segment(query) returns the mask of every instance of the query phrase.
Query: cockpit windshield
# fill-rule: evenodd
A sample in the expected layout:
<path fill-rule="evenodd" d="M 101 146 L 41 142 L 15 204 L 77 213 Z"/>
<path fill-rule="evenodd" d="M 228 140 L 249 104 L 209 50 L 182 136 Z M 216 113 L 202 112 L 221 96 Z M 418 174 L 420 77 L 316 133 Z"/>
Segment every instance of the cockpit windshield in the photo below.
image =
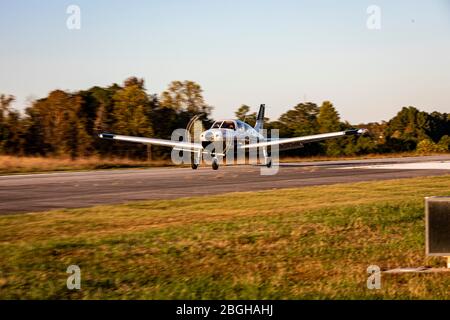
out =
<path fill-rule="evenodd" d="M 221 127 L 223 129 L 228 129 L 235 130 L 235 126 L 234 121 L 224 121 Z"/>
<path fill-rule="evenodd" d="M 212 125 L 211 129 L 220 129 L 218 128 L 227 129 L 236 130 L 236 126 L 234 122 L 235 121 L 217 121 Z"/>
<path fill-rule="evenodd" d="M 211 128 L 213 129 L 217 129 L 220 128 L 220 127 L 222 123 L 222 121 L 216 121 L 212 126 Z"/>

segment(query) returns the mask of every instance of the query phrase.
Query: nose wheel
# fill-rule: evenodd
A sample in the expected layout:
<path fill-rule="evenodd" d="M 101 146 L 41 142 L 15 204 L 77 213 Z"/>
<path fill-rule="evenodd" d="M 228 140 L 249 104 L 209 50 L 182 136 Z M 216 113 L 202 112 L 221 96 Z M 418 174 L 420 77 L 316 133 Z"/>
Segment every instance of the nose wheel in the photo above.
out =
<path fill-rule="evenodd" d="M 266 166 L 267 168 L 271 168 L 272 166 L 272 159 L 271 158 L 267 158 L 266 162 Z"/>
<path fill-rule="evenodd" d="M 191 167 L 194 171 L 195 170 L 198 168 L 198 164 L 192 163 L 191 162 Z"/>
<path fill-rule="evenodd" d="M 219 166 L 218 160 L 217 158 L 213 158 L 212 163 L 212 169 L 214 170 L 218 170 Z"/>

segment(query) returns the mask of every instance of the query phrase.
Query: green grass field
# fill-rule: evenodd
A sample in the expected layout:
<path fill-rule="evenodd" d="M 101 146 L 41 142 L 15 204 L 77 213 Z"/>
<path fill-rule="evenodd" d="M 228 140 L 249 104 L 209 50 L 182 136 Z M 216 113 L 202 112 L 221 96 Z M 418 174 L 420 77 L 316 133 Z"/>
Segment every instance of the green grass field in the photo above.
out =
<path fill-rule="evenodd" d="M 432 195 L 450 195 L 450 176 L 421 178 L 243 193 L 162 201 L 136 202 L 124 205 L 105 206 L 0 217 L 0 299 L 404 299 L 450 299 L 450 273 L 390 275 L 383 274 L 381 290 L 370 290 L 366 288 L 367 275 L 366 270 L 369 265 L 378 265 L 383 269 L 412 266 L 444 266 L 443 258 L 426 258 L 424 250 L 424 197 Z M 75 263 L 81 267 L 81 291 L 69 291 L 66 287 L 66 267 Z"/>

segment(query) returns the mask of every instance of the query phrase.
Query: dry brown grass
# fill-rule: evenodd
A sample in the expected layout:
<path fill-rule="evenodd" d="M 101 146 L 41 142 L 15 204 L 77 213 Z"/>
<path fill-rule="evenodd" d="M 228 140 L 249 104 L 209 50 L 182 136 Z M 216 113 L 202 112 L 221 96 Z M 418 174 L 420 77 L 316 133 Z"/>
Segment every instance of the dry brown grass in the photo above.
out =
<path fill-rule="evenodd" d="M 0 174 L 26 173 L 39 172 L 61 171 L 80 170 L 110 169 L 117 168 L 136 168 L 143 167 L 166 166 L 172 165 L 171 161 L 160 160 L 156 161 L 141 161 L 119 158 L 103 158 L 92 156 L 94 157 L 81 158 L 73 160 L 69 158 L 31 157 L 24 157 L 8 156 L 2 155 L 0 158 Z"/>
<path fill-rule="evenodd" d="M 75 160 L 69 158 L 59 157 L 32 157 L 12 156 L 0 155 L 0 174 L 33 173 L 43 172 L 62 171 L 87 170 L 107 169 L 128 168 L 143 168 L 152 167 L 175 166 L 170 160 L 163 160 L 141 161 L 123 158 L 103 158 L 95 156 L 83 158 L 79 158 Z M 419 154 L 412 152 L 406 153 L 378 154 L 371 154 L 360 156 L 330 157 L 326 156 L 302 157 L 285 157 L 281 156 L 280 162 L 318 161 L 341 160 L 348 160 L 369 159 L 397 157 L 407 157 L 418 156 Z M 441 155 L 443 154 L 432 153 L 425 155 Z"/>
<path fill-rule="evenodd" d="M 327 161 L 350 160 L 375 159 L 398 158 L 407 157 L 430 156 L 435 156 L 444 155 L 441 153 L 428 153 L 406 152 L 400 152 L 396 153 L 376 154 L 371 154 L 355 156 L 340 156 L 336 157 L 326 156 L 318 156 L 296 157 L 286 157 L 280 156 L 280 162 L 298 162 L 305 161 L 303 162 L 314 161 Z M 450 153 L 444 153 L 444 154 L 449 155 Z"/>

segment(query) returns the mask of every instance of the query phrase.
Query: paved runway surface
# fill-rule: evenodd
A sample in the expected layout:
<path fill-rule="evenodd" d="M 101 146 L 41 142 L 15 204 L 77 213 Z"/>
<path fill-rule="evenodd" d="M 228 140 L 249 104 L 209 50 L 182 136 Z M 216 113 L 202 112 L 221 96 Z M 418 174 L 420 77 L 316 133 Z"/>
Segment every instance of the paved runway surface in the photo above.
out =
<path fill-rule="evenodd" d="M 411 169 L 407 166 L 400 170 L 398 165 L 394 168 L 372 167 L 381 164 L 400 164 L 450 161 L 450 156 L 435 156 L 431 157 L 397 158 L 365 160 L 287 163 L 281 164 L 277 175 L 260 176 L 261 166 L 222 166 L 217 172 L 205 166 L 196 171 L 189 168 L 161 168 L 60 173 L 0 176 L 0 214 L 39 211 L 60 208 L 70 208 L 83 207 L 101 204 L 120 203 L 134 200 L 163 199 L 224 193 L 228 192 L 262 190 L 298 187 L 329 184 L 428 176 L 450 174 L 450 170 L 438 169 Z"/>

